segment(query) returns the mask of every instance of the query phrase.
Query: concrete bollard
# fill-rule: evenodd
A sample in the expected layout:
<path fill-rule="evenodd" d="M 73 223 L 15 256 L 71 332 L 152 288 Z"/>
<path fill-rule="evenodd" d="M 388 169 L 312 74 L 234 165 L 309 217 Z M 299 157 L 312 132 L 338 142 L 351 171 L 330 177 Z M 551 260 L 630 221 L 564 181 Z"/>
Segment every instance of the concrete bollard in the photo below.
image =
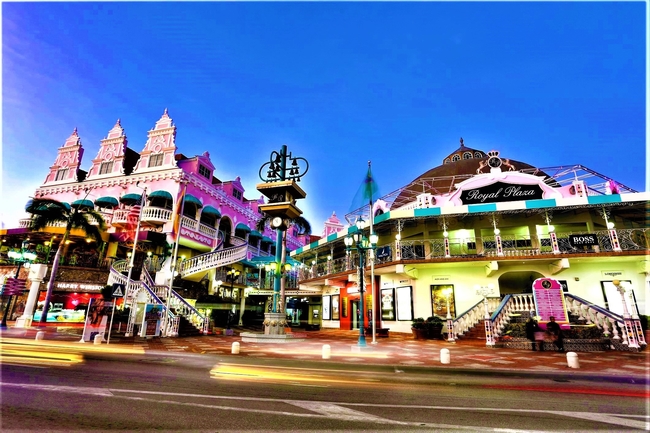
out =
<path fill-rule="evenodd" d="M 93 343 L 97 345 L 97 344 L 101 344 L 103 341 L 103 336 L 102 334 L 98 334 L 94 336 L 94 338 Z"/>
<path fill-rule="evenodd" d="M 240 343 L 238 342 L 233 342 L 232 344 L 231 353 L 234 354 L 239 354 L 240 352 Z"/>
<path fill-rule="evenodd" d="M 45 334 L 45 332 L 43 331 L 39 331 L 36 333 L 35 340 L 44 340 Z"/>
<path fill-rule="evenodd" d="M 441 349 L 440 352 L 440 362 L 443 364 L 450 364 L 450 353 L 449 349 Z"/>
<path fill-rule="evenodd" d="M 573 352 L 568 352 L 566 355 L 567 359 L 567 363 L 569 368 L 576 368 L 576 369 L 580 368 L 579 363 L 579 361 L 577 353 Z"/>
<path fill-rule="evenodd" d="M 322 359 L 330 359 L 331 355 L 331 349 L 330 345 L 326 344 L 322 346 Z"/>

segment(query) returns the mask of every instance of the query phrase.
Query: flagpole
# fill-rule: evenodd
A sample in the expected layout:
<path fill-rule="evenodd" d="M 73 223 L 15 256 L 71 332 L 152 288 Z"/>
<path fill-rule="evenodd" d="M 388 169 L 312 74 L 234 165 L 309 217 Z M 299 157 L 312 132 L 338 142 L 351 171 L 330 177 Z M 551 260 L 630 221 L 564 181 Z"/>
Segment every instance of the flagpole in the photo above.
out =
<path fill-rule="evenodd" d="M 143 193 L 141 197 L 140 206 L 140 210 L 138 214 L 136 229 L 134 237 L 133 247 L 130 259 L 129 268 L 126 287 L 124 305 L 126 306 L 127 300 L 131 283 L 132 269 L 133 271 L 136 250 L 139 233 L 142 212 L 146 201 L 146 194 L 147 188 L 146 185 L 143 189 Z M 130 315 L 135 318 L 135 308 L 134 301 L 132 301 Z M 109 328 L 109 339 L 110 337 L 110 330 Z"/>
<path fill-rule="evenodd" d="M 170 266 L 170 274 L 168 295 L 166 301 L 166 311 L 164 325 L 165 336 L 168 336 L 169 326 L 168 322 L 169 320 L 169 315 L 170 301 L 176 266 L 176 262 L 178 254 L 178 250 L 180 241 L 180 235 L 182 224 L 182 215 L 183 217 L 185 199 L 188 181 L 183 180 L 181 181 L 184 185 L 179 212 L 179 214 L 175 216 L 179 219 L 178 224 L 178 231 L 176 234 L 175 245 Z"/>
<path fill-rule="evenodd" d="M 372 255 L 370 262 L 371 268 L 371 282 L 372 304 L 372 340 L 371 344 L 377 344 L 376 337 L 376 316 L 377 312 L 376 309 L 377 297 L 375 293 L 375 284 L 374 267 L 375 255 L 374 250 L 370 250 Z M 370 233 L 371 236 L 374 233 L 373 224 L 374 217 L 373 212 L 373 196 L 372 185 L 371 185 L 369 205 Z M 368 161 L 368 173 L 371 174 L 371 161 Z"/>

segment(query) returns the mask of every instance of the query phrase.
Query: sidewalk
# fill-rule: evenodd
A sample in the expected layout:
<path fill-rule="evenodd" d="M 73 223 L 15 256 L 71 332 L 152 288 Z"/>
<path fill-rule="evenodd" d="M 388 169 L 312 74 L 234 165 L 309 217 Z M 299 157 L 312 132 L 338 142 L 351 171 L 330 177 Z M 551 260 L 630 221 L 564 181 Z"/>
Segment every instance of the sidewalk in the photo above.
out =
<path fill-rule="evenodd" d="M 204 336 L 172 338 L 124 338 L 122 334 L 112 334 L 110 343 L 124 347 L 142 348 L 147 352 L 186 352 L 200 354 L 219 354 L 243 358 L 276 358 L 297 361 L 314 361 L 336 363 L 388 365 L 398 369 L 429 369 L 458 371 L 476 374 L 512 374 L 541 376 L 570 375 L 576 378 L 599 378 L 605 380 L 632 383 L 647 383 L 650 371 L 648 350 L 638 353 L 614 351 L 600 352 L 578 352 L 580 369 L 568 368 L 566 353 L 494 348 L 487 348 L 482 340 L 461 341 L 454 343 L 438 340 L 414 340 L 412 335 L 393 333 L 387 338 L 376 338 L 377 344 L 372 344 L 372 336 L 366 336 L 367 349 L 359 351 L 356 347 L 359 335 L 357 331 L 333 330 L 325 329 L 320 331 L 294 332 L 295 336 L 305 340 L 282 344 L 254 343 L 242 342 L 239 336 L 210 335 Z M 46 329 L 46 340 L 80 341 L 81 329 L 60 327 Z M 11 328 L 0 331 L 0 337 L 34 338 L 37 330 L 33 328 L 26 330 Z M 440 359 L 440 349 L 449 349 L 451 364 L 441 364 Z M 331 356 L 329 360 L 323 360 L 323 345 L 330 345 Z M 239 354 L 231 355 L 232 346 L 236 341 L 241 345 Z"/>

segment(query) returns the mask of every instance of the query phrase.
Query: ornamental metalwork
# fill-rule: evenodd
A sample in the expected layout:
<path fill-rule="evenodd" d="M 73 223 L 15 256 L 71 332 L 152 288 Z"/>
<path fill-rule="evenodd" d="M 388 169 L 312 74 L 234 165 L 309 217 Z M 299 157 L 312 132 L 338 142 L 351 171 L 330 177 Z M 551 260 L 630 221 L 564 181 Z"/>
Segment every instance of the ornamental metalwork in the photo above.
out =
<path fill-rule="evenodd" d="M 291 152 L 287 153 L 287 146 L 283 145 L 280 152 L 274 151 L 271 153 L 269 162 L 265 163 L 260 167 L 259 176 L 261 180 L 268 183 L 277 181 L 294 180 L 298 182 L 307 172 L 309 167 L 309 163 L 305 158 L 299 157 L 293 157 Z"/>

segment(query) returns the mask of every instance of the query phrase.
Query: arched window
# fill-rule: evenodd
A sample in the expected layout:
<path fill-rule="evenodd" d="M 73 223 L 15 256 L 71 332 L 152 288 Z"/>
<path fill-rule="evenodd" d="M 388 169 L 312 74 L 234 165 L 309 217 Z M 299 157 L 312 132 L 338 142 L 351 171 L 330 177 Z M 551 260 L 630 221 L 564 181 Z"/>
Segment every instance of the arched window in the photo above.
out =
<path fill-rule="evenodd" d="M 472 153 L 470 152 L 464 152 L 463 155 L 463 159 L 472 159 Z"/>
<path fill-rule="evenodd" d="M 483 158 L 483 154 L 480 152 L 475 152 L 474 157 L 477 158 Z"/>
<path fill-rule="evenodd" d="M 444 160 L 444 164 L 449 164 L 451 162 L 449 158 L 447 158 Z"/>
<path fill-rule="evenodd" d="M 460 155 L 456 154 L 452 156 L 452 162 L 456 162 L 461 160 Z"/>

